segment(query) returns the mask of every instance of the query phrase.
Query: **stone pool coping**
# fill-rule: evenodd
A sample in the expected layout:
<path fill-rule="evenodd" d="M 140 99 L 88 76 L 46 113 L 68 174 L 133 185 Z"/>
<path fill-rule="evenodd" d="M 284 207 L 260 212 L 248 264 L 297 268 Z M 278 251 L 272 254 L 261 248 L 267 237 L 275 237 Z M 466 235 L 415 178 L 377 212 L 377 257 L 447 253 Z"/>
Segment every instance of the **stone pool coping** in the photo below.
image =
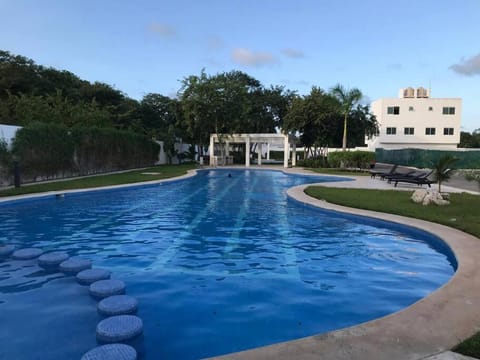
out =
<path fill-rule="evenodd" d="M 428 231 L 438 236 L 450 246 L 458 261 L 458 268 L 451 280 L 427 297 L 396 313 L 352 327 L 299 339 L 221 356 L 217 359 L 323 359 L 394 360 L 407 359 L 418 360 L 444 352 L 480 330 L 480 266 L 476 266 L 476 262 L 480 264 L 480 239 L 455 229 L 446 226 L 417 219 L 335 205 L 310 197 L 304 193 L 304 188 L 315 184 L 307 184 L 291 188 L 287 192 L 288 196 L 302 203 L 336 211 L 382 219 L 412 226 Z M 103 187 L 56 191 L 36 194 L 30 194 L 0 198 L 0 203 L 5 202 L 93 191 L 134 187 L 180 180 L 194 176 L 199 169 L 192 169 L 182 176 L 144 182 Z M 263 166 L 263 170 L 276 170 L 291 174 L 322 176 L 321 174 L 306 172 L 301 169 L 284 169 Z M 356 187 L 360 180 L 332 184 L 322 183 L 323 186 Z M 336 177 L 357 178 L 353 176 L 330 175 Z M 366 187 L 377 187 L 379 183 L 373 183 Z M 252 170 L 262 169 L 252 166 Z"/>
<path fill-rule="evenodd" d="M 480 239 L 450 227 L 417 219 L 383 213 L 340 206 L 310 197 L 304 193 L 304 189 L 312 184 L 291 187 L 287 192 L 288 196 L 302 203 L 330 210 L 396 222 L 425 230 L 438 236 L 453 250 L 458 262 L 458 270 L 448 282 L 431 294 L 408 307 L 390 315 L 355 326 L 322 334 L 216 357 L 218 359 L 304 359 L 341 360 L 345 359 L 372 360 L 403 360 L 407 359 L 418 360 L 446 351 L 480 330 L 480 260 Z"/>
<path fill-rule="evenodd" d="M 27 200 L 41 198 L 52 197 L 60 197 L 66 194 L 71 194 L 98 191 L 110 190 L 126 188 L 138 187 L 142 187 L 146 185 L 152 185 L 181 180 L 195 176 L 197 173 L 197 169 L 189 169 L 186 174 L 180 176 L 142 182 L 114 185 L 107 186 L 65 190 L 51 191 L 39 193 L 33 193 L 21 195 L 10 196 L 0 197 L 0 204 L 3 203 L 12 201 Z"/>

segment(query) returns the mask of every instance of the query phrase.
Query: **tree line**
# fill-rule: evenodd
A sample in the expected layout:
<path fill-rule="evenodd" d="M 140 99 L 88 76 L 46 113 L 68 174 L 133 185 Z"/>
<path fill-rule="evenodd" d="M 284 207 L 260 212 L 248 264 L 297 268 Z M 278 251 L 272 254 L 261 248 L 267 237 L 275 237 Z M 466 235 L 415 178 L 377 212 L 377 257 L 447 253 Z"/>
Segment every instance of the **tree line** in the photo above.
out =
<path fill-rule="evenodd" d="M 85 127 L 112 128 L 134 132 L 165 141 L 167 151 L 173 151 L 173 143 L 178 138 L 204 149 L 208 143 L 210 133 L 287 132 L 301 134 L 301 140 L 306 147 L 325 146 L 335 147 L 364 145 L 364 133 L 373 133 L 377 124 L 368 106 L 359 104 L 361 93 L 357 89 L 353 99 L 348 99 L 349 92 L 340 87 L 326 91 L 314 86 L 308 95 L 301 96 L 283 86 L 265 86 L 259 81 L 243 72 L 233 71 L 210 75 L 203 71 L 198 75 L 187 76 L 181 82 L 177 98 L 172 98 L 156 93 L 148 93 L 140 100 L 136 100 L 107 84 L 99 82 L 91 83 L 80 78 L 71 72 L 38 65 L 31 59 L 0 50 L 0 123 L 24 126 L 37 122 L 61 124 L 70 127 Z M 348 129 L 344 131 L 348 119 Z"/>

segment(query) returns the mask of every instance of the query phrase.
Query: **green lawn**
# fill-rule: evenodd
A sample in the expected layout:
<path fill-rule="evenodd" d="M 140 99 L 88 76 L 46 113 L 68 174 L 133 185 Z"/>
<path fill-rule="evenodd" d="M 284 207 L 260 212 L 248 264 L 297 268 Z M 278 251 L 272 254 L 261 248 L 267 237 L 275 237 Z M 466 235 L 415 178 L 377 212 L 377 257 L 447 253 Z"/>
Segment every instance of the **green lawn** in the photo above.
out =
<path fill-rule="evenodd" d="M 450 195 L 451 204 L 446 206 L 441 206 L 431 205 L 427 208 L 420 204 L 415 204 L 410 200 L 411 192 L 406 191 L 384 190 L 345 189 L 321 187 L 322 186 L 311 186 L 306 189 L 306 193 L 310 196 L 340 205 L 412 217 L 426 220 L 447 225 L 451 227 L 459 229 L 480 238 L 480 196 L 463 193 Z M 465 355 L 480 358 L 480 331 L 477 334 L 457 346 L 453 350 Z"/>
<path fill-rule="evenodd" d="M 99 187 L 140 182 L 170 178 L 186 174 L 188 169 L 194 169 L 196 166 L 192 164 L 186 164 L 184 165 L 165 165 L 157 166 L 145 169 L 113 174 L 93 176 L 79 179 L 66 180 L 30 185 L 26 185 L 16 188 L 0 191 L 0 197 L 26 194 L 53 191 Z"/>
<path fill-rule="evenodd" d="M 450 195 L 451 204 L 447 206 L 438 206 L 432 205 L 427 208 L 422 205 L 413 203 L 410 199 L 412 192 L 407 191 L 385 190 L 345 189 L 321 187 L 322 186 L 311 186 L 306 189 L 306 193 L 310 196 L 340 205 L 413 217 L 443 224 L 456 228 L 474 235 L 480 238 L 480 196 L 463 193 Z"/>

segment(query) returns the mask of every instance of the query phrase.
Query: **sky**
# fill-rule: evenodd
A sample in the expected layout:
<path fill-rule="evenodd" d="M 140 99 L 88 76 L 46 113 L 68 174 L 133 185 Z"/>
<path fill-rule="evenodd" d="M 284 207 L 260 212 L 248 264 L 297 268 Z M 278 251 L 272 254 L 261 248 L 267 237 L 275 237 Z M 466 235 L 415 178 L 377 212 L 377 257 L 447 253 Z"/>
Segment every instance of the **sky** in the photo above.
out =
<path fill-rule="evenodd" d="M 397 97 L 400 88 L 424 86 L 431 89 L 431 96 L 437 98 L 463 98 L 462 130 L 470 132 L 480 127 L 480 0 L 362 0 L 139 0 L 135 1 L 115 0 L 0 0 L 0 49 L 31 58 L 38 64 L 72 72 L 82 79 L 107 83 L 136 100 L 151 92 L 173 97 L 180 89 L 182 80 L 191 75 L 199 75 L 203 68 L 210 75 L 239 69 L 267 85 L 281 85 L 302 95 L 308 93 L 314 85 L 327 91 L 337 84 L 361 90 L 367 102 L 386 97 Z"/>

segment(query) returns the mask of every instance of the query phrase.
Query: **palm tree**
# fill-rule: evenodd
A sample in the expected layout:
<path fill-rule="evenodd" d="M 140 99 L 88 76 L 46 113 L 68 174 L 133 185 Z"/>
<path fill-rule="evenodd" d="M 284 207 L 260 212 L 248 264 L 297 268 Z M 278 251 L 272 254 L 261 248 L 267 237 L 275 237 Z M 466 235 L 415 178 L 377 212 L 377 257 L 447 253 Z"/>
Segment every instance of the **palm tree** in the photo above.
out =
<path fill-rule="evenodd" d="M 342 150 L 346 152 L 347 142 L 347 126 L 348 116 L 351 110 L 355 104 L 359 102 L 363 95 L 359 89 L 355 88 L 349 90 L 345 89 L 342 85 L 338 84 L 331 89 L 331 93 L 339 102 L 341 107 L 341 111 L 344 116 L 344 126 L 343 133 Z"/>
<path fill-rule="evenodd" d="M 453 173 L 452 165 L 459 159 L 451 155 L 444 155 L 435 163 L 433 167 L 434 171 L 434 178 L 438 183 L 438 192 L 441 193 L 441 185 L 443 181 L 448 181 Z"/>

